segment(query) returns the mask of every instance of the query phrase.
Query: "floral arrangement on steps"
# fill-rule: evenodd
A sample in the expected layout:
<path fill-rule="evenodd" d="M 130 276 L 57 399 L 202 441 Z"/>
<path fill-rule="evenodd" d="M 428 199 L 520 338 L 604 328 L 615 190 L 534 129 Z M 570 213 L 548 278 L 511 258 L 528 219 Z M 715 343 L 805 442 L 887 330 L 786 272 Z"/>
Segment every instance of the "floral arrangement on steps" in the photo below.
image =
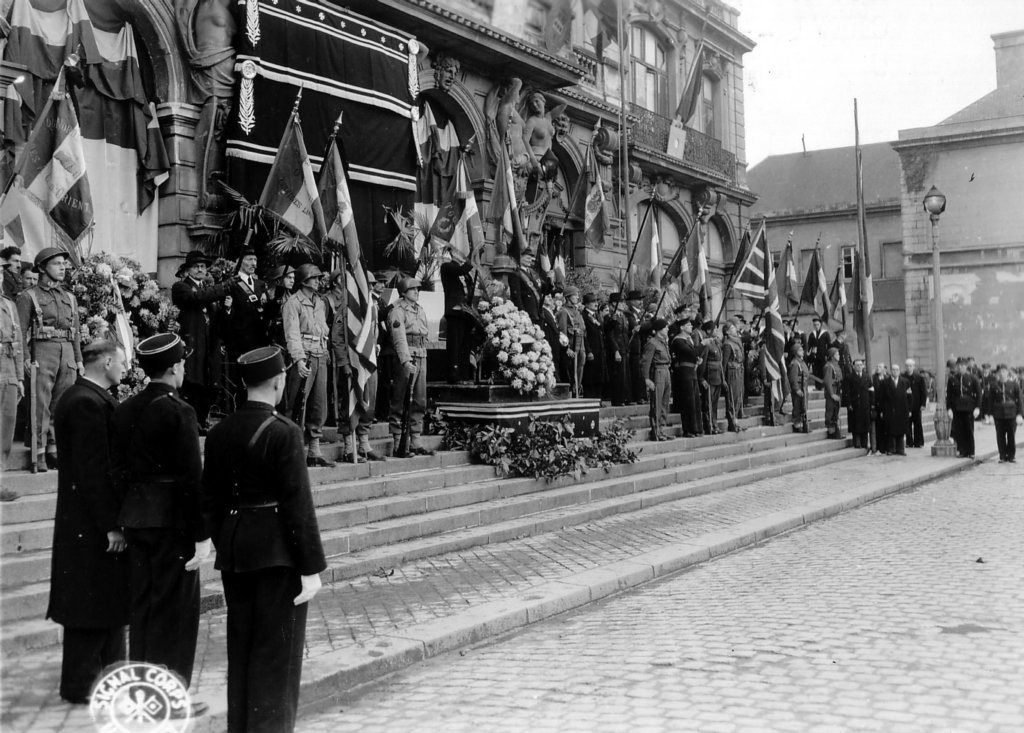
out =
<path fill-rule="evenodd" d="M 525 312 L 517 308 L 511 301 L 495 296 L 489 300 L 481 300 L 477 306 L 485 329 L 482 364 L 493 366 L 492 381 L 496 376 L 498 381 L 509 384 L 516 392 L 528 396 L 543 398 L 551 393 L 556 384 L 555 369 L 550 346 L 544 336 L 543 330 L 533 322 Z"/>
<path fill-rule="evenodd" d="M 114 337 L 113 327 L 119 308 L 119 299 L 127 314 L 135 343 L 157 333 L 179 331 L 178 309 L 160 289 L 158 283 L 141 270 L 139 262 L 106 253 L 99 253 L 87 257 L 80 267 L 71 274 L 68 286 L 75 296 L 79 306 L 85 341 Z M 145 376 L 138 367 L 131 367 L 126 374 L 117 394 L 122 399 L 141 387 Z M 115 285 L 120 295 L 118 300 Z"/>

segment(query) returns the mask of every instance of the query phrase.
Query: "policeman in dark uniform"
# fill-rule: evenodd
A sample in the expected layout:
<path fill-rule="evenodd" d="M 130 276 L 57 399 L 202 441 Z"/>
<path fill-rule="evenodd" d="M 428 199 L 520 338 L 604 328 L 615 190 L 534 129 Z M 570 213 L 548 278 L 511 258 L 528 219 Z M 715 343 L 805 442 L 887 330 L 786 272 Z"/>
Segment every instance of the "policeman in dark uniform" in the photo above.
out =
<path fill-rule="evenodd" d="M 960 357 L 956 362 L 956 372 L 947 382 L 946 409 L 950 411 L 952 419 L 952 434 L 960 457 L 973 458 L 975 453 L 974 422 L 980 414 L 982 392 L 979 380 L 968 371 L 968 361 Z"/>
<path fill-rule="evenodd" d="M 248 390 L 248 401 L 211 430 L 206 441 L 205 465 L 202 478 L 202 511 L 207 531 L 217 548 L 216 566 L 221 572 L 227 609 L 228 697 L 227 726 L 230 733 L 293 731 L 295 725 L 308 605 L 321 586 L 319 575 L 326 567 L 304 454 L 303 434 L 297 425 L 273 410 L 285 391 L 285 358 L 277 347 L 263 347 L 238 357 L 239 373 Z"/>
<path fill-rule="evenodd" d="M 200 591 L 198 564 L 210 554 L 211 544 L 200 515 L 199 494 L 202 469 L 196 413 L 177 393 L 184 379 L 187 354 L 184 342 L 175 334 L 158 334 L 140 342 L 136 351 L 139 364 L 151 380 L 146 388 L 117 407 L 114 417 L 115 439 L 112 470 L 124 497 L 118 519 L 125 530 L 131 565 L 131 606 L 129 630 L 129 655 L 132 660 L 165 665 L 184 679 L 187 686 L 191 681 L 198 632 Z"/>
<path fill-rule="evenodd" d="M 62 286 L 68 262 L 65 253 L 57 248 L 49 247 L 40 251 L 35 258 L 36 267 L 40 272 L 38 285 L 24 290 L 16 300 L 22 335 L 25 340 L 25 358 L 38 365 L 34 398 L 37 404 L 37 455 L 32 457 L 39 471 L 57 467 L 56 446 L 53 427 L 50 419 L 52 410 L 61 396 L 74 382 L 83 369 L 80 341 L 80 321 L 77 302 L 73 294 Z"/>

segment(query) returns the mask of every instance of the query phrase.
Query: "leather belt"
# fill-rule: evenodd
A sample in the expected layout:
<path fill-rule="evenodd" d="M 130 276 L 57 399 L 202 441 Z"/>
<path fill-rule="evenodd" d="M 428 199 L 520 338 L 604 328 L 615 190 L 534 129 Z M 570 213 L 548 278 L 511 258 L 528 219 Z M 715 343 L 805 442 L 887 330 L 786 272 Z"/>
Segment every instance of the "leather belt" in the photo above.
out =
<path fill-rule="evenodd" d="M 680 362 L 677 366 L 684 367 L 696 368 L 697 364 L 696 363 L 686 362 Z"/>
<path fill-rule="evenodd" d="M 229 513 L 233 515 L 238 513 L 240 511 L 249 511 L 265 509 L 276 509 L 279 505 L 279 501 L 269 501 L 269 502 L 239 505 L 232 508 Z"/>
<path fill-rule="evenodd" d="M 49 340 L 70 340 L 72 336 L 72 331 L 69 329 L 47 328 L 44 331 L 33 334 L 33 338 L 40 341 Z"/>

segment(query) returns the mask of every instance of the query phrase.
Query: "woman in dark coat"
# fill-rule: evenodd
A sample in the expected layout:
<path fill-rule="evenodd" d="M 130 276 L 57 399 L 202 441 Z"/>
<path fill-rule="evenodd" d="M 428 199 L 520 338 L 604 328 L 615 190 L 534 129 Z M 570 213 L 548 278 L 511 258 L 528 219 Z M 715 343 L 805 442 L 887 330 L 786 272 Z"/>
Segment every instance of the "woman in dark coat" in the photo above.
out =
<path fill-rule="evenodd" d="M 123 356 L 111 342 L 96 342 L 82 348 L 86 377 L 79 377 L 57 403 L 54 414 L 54 427 L 58 448 L 58 483 L 53 543 L 49 605 L 45 616 L 64 626 L 63 655 L 60 690 L 61 698 L 75 704 L 87 704 L 92 684 L 107 665 L 126 659 L 124 629 L 129 619 L 129 563 L 125 550 L 125 540 L 117 521 L 121 499 L 111 479 L 111 453 L 114 409 L 117 403 L 108 390 L 120 382 L 125 369 Z"/>
<path fill-rule="evenodd" d="M 853 362 L 853 372 L 846 378 L 843 388 L 843 400 L 847 408 L 847 416 L 848 428 L 853 440 L 853 448 L 869 449 L 868 438 L 871 425 L 872 391 L 872 380 L 865 370 L 865 365 L 863 359 L 858 359 Z"/>

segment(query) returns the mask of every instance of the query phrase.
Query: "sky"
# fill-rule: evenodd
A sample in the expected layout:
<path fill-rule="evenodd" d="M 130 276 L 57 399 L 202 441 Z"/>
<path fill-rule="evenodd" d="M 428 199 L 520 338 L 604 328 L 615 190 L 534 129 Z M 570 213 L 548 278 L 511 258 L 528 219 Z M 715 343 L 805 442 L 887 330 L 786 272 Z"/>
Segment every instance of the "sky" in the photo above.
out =
<path fill-rule="evenodd" d="M 896 141 L 899 130 L 934 125 L 996 88 L 992 34 L 1024 29 L 1024 0 L 725 0 L 740 11 L 739 29 L 758 44 L 744 59 L 746 157 L 750 168 L 769 155 L 799 152 L 804 134 L 808 151 L 854 144 L 853 98 L 858 100 L 861 143 Z"/>

